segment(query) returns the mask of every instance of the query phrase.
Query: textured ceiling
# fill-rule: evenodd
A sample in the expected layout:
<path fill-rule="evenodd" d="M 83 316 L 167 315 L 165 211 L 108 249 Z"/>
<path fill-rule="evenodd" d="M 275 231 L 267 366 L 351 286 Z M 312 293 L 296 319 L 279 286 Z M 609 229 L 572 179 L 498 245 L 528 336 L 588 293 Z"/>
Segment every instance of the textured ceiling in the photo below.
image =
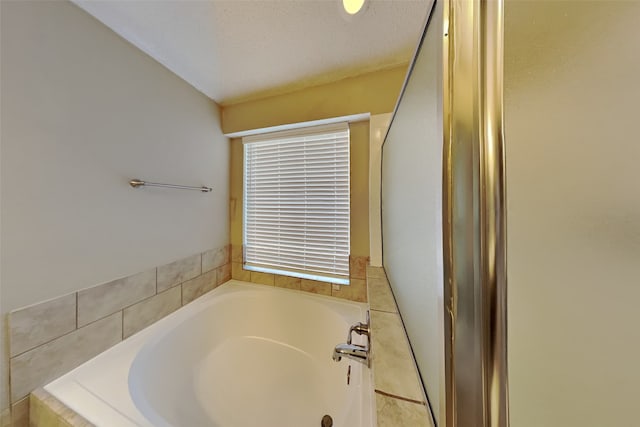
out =
<path fill-rule="evenodd" d="M 341 8 L 340 0 L 80 0 L 71 0 L 76 4 L 218 103 L 227 103 L 258 96 L 268 91 L 293 85 L 302 86 L 316 84 L 410 61 L 432 0 L 371 0 L 364 13 L 349 19 Z"/>

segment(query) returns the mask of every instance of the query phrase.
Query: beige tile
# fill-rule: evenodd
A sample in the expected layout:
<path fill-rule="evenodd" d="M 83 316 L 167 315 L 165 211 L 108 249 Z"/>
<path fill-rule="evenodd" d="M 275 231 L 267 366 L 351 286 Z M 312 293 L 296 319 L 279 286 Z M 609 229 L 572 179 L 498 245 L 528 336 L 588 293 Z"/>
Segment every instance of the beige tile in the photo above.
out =
<path fill-rule="evenodd" d="M 275 275 L 270 273 L 265 273 L 261 272 L 251 271 L 250 274 L 250 281 L 253 283 L 261 284 L 265 285 L 274 286 L 275 280 Z"/>
<path fill-rule="evenodd" d="M 12 357 L 72 331 L 76 328 L 76 293 L 65 296 L 17 310 L 9 314 L 9 323 L 10 355 Z"/>
<path fill-rule="evenodd" d="M 401 426 L 422 427 L 433 427 L 430 415 L 426 406 L 418 403 L 409 402 L 380 394 L 375 392 L 376 400 L 377 427 L 397 427 Z"/>
<path fill-rule="evenodd" d="M 126 307 L 134 304 L 155 294 L 156 292 L 156 268 L 84 290 L 78 292 L 78 328 L 121 310 Z"/>
<path fill-rule="evenodd" d="M 108 317 L 104 318 L 13 358 L 10 361 L 11 389 L 11 401 L 15 402 L 23 397 L 36 388 L 44 385 L 121 341 L 122 333 L 122 313 L 118 312 Z"/>
<path fill-rule="evenodd" d="M 10 408 L 7 408 L 1 412 L 0 413 L 0 426 L 3 427 L 11 427 L 11 415 Z"/>
<path fill-rule="evenodd" d="M 376 267 L 368 265 L 367 264 L 366 272 L 367 278 L 385 278 L 386 280 L 386 276 L 385 271 L 383 267 Z"/>
<path fill-rule="evenodd" d="M 424 400 L 422 388 L 401 320 L 398 314 L 376 311 L 370 310 L 372 334 L 373 369 L 375 388 L 398 396 L 420 401 Z"/>
<path fill-rule="evenodd" d="M 231 279 L 231 263 L 227 263 L 217 268 L 217 285 L 223 284 L 224 283 Z"/>
<path fill-rule="evenodd" d="M 313 280 L 301 279 L 300 289 L 303 291 L 330 296 L 331 294 L 331 284 L 326 282 L 317 281 Z"/>
<path fill-rule="evenodd" d="M 229 246 L 225 245 L 224 247 L 210 250 L 206 252 L 202 253 L 202 271 L 203 273 L 214 269 L 224 265 L 230 262 L 230 257 Z"/>
<path fill-rule="evenodd" d="M 123 313 L 123 338 L 126 338 L 154 323 L 181 307 L 181 288 L 176 286 L 125 309 Z"/>
<path fill-rule="evenodd" d="M 350 278 L 361 279 L 366 279 L 366 267 L 369 260 L 369 256 L 349 256 L 349 274 Z"/>
<path fill-rule="evenodd" d="M 376 310 L 396 313 L 397 309 L 393 295 L 386 278 L 370 277 L 368 280 L 368 292 L 370 308 Z"/>
<path fill-rule="evenodd" d="M 231 272 L 232 278 L 238 280 L 242 281 L 249 282 L 251 278 L 251 272 L 247 270 L 244 270 L 243 267 L 242 263 L 232 262 Z"/>
<path fill-rule="evenodd" d="M 69 408 L 41 387 L 30 394 L 30 415 L 32 426 L 37 427 L 95 427 L 94 425 Z"/>
<path fill-rule="evenodd" d="M 186 304 L 203 295 L 216 287 L 217 279 L 217 272 L 215 269 L 182 284 L 182 305 Z"/>
<path fill-rule="evenodd" d="M 59 419 L 49 406 L 36 396 L 34 391 L 30 396 L 30 422 L 32 427 L 38 427 L 55 426 L 59 425 Z"/>
<path fill-rule="evenodd" d="M 171 287 L 196 277 L 201 274 L 202 263 L 201 254 L 198 254 L 158 267 L 157 288 L 157 292 L 161 292 Z"/>
<path fill-rule="evenodd" d="M 29 398 L 28 396 L 11 405 L 11 413 L 12 427 L 29 427 Z"/>
<path fill-rule="evenodd" d="M 295 277 L 280 275 L 275 275 L 274 285 L 278 287 L 297 290 L 300 290 L 301 284 L 301 279 Z"/>
<path fill-rule="evenodd" d="M 358 279 L 350 278 L 350 285 L 339 285 L 339 289 L 335 289 L 332 285 L 332 296 L 339 298 L 347 299 L 352 301 L 363 302 L 367 302 L 367 292 L 366 281 L 362 279 Z"/>
<path fill-rule="evenodd" d="M 243 255 L 243 246 L 241 245 L 231 245 L 231 261 L 234 262 L 242 263 L 244 262 Z"/>
<path fill-rule="evenodd" d="M 60 416 L 64 422 L 63 427 L 96 427 L 94 424 L 88 421 L 78 414 L 70 409 L 66 408 L 68 409 Z"/>
<path fill-rule="evenodd" d="M 53 410 L 49 403 L 43 398 L 39 394 L 40 391 L 45 393 L 50 396 L 50 394 L 45 392 L 44 389 L 40 388 L 29 395 L 30 403 L 30 420 L 31 426 L 36 427 L 59 426 L 60 424 L 59 418 Z"/>

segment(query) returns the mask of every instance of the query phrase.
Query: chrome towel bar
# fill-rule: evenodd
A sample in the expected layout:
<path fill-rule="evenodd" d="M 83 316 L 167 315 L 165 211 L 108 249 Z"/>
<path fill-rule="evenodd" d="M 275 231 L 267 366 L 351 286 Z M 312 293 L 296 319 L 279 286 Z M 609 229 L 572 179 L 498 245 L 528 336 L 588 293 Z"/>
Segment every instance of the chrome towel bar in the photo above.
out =
<path fill-rule="evenodd" d="M 203 192 L 211 192 L 212 188 L 204 186 L 200 187 L 169 184 L 150 182 L 143 181 L 138 179 L 133 179 L 128 183 L 134 188 L 145 186 L 156 187 L 161 187 L 179 189 L 191 190 L 195 190 Z"/>

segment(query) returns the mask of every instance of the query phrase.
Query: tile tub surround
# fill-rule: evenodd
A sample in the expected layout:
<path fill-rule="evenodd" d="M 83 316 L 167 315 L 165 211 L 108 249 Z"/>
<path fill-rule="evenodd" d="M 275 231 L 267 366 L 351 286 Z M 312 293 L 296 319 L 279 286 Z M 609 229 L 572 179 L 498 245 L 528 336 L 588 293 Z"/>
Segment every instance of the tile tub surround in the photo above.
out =
<path fill-rule="evenodd" d="M 357 380 L 357 387 L 347 387 L 346 379 L 348 361 L 338 365 L 331 360 L 331 350 L 338 341 L 344 340 L 346 327 L 366 317 L 367 305 L 311 295 L 306 293 L 236 281 L 232 280 L 91 361 L 44 387 L 48 392 L 95 424 L 114 426 L 127 424 L 146 425 L 149 418 L 154 425 L 201 426 L 230 419 L 222 413 L 220 419 L 215 413 L 226 411 L 230 416 L 247 405 L 247 398 L 254 398 L 257 412 L 243 419 L 242 425 L 261 425 L 254 416 L 259 415 L 263 425 L 276 426 L 282 423 L 281 411 L 274 407 L 283 397 L 293 401 L 302 394 L 307 405 L 295 414 L 288 414 L 289 425 L 314 425 L 320 421 L 313 401 L 327 392 L 335 397 L 322 399 L 327 413 L 335 412 L 344 425 L 365 426 L 355 420 L 373 421 L 373 393 L 371 372 L 361 364 L 352 364 L 352 381 Z M 289 385 L 274 396 L 275 400 L 261 405 L 273 385 L 273 372 L 290 368 L 293 362 L 298 369 L 289 376 L 277 376 L 277 382 L 283 379 Z M 204 412 L 197 402 L 229 389 L 219 385 L 227 381 L 236 385 L 235 393 L 220 401 L 209 401 Z M 268 373 L 258 365 L 250 375 L 237 375 L 257 355 L 270 367 Z M 192 382 L 195 387 L 182 403 L 168 384 L 176 384 L 191 389 Z M 210 374 L 215 375 L 229 373 L 222 383 L 194 381 Z M 246 347 L 233 345 L 236 336 L 243 342 L 247 336 L 255 337 L 247 354 Z M 305 328 L 301 329 L 289 320 L 305 316 Z M 245 322 L 246 313 L 255 313 L 262 321 Z M 291 351 L 285 355 L 280 345 L 274 349 L 272 342 L 284 343 Z M 204 358 L 211 363 L 196 367 L 191 361 Z M 263 390 L 252 397 L 241 391 L 257 388 Z M 146 396 L 147 404 L 140 406 L 137 391 Z M 295 422 L 300 416 L 311 417 L 312 422 Z M 321 336 L 309 335 L 306 330 L 322 330 Z M 222 349 L 221 342 L 232 342 L 231 346 Z M 322 380 L 310 388 L 308 381 L 315 383 L 314 378 Z M 223 325 L 223 328 L 212 328 L 206 325 Z M 132 380 L 136 390 L 129 390 Z M 313 360 L 324 360 L 319 366 Z"/>
<path fill-rule="evenodd" d="M 17 311 L 11 314 L 11 323 L 10 327 L 12 343 L 10 350 L 10 357 L 15 356 L 52 340 L 76 329 L 76 294 L 70 294 Z M 46 321 L 38 322 L 38 327 L 34 327 L 33 319 L 46 319 Z"/>
<path fill-rule="evenodd" d="M 377 427 L 397 427 L 401 426 L 422 427 L 431 427 L 430 417 L 428 409 L 425 405 L 407 401 L 376 392 L 376 401 L 377 423 Z"/>
<path fill-rule="evenodd" d="M 8 408 L 1 412 L 0 413 L 0 427 L 11 427 L 11 409 Z"/>
<path fill-rule="evenodd" d="M 179 284 L 198 277 L 202 272 L 202 254 L 198 254 L 185 258 L 157 268 L 157 291 L 163 291 Z"/>
<path fill-rule="evenodd" d="M 29 398 L 27 397 L 15 403 L 11 406 L 9 414 L 8 422 L 7 426 L 12 427 L 25 427 L 29 426 L 29 412 L 30 408 L 29 403 Z"/>
<path fill-rule="evenodd" d="M 128 307 L 123 310 L 123 340 L 130 336 L 168 315 L 182 306 L 182 290 L 180 286 L 176 286 Z"/>
<path fill-rule="evenodd" d="M 9 333 L 11 418 L 14 426 L 28 426 L 28 398 L 29 393 L 148 326 L 231 278 L 230 247 L 225 245 L 162 266 L 13 311 L 8 316 Z"/>
<path fill-rule="evenodd" d="M 378 427 L 392 427 L 404 425 L 419 427 L 433 427 L 432 419 L 417 370 L 395 301 L 383 268 L 367 266 L 366 270 L 372 334 L 372 365 L 376 398 L 376 408 Z"/>
<path fill-rule="evenodd" d="M 30 394 L 29 401 L 30 410 L 29 411 L 30 425 L 34 427 L 48 427 L 52 426 L 73 427 L 92 427 L 92 424 L 62 403 L 52 395 L 42 388 L 39 388 Z"/>
<path fill-rule="evenodd" d="M 230 245 L 227 245 L 221 248 L 215 249 L 202 253 L 202 272 L 204 273 L 215 269 L 224 265 L 228 265 L 230 261 Z"/>
<path fill-rule="evenodd" d="M 231 245 L 231 276 L 233 279 L 266 285 L 298 290 L 360 302 L 367 302 L 367 282 L 366 269 L 369 263 L 369 256 L 349 256 L 350 280 L 350 285 L 346 286 L 340 285 L 333 285 L 327 282 L 296 278 L 290 276 L 252 271 L 243 269 L 243 247 L 240 245 Z"/>
<path fill-rule="evenodd" d="M 408 341 L 402 327 L 392 294 L 382 268 L 367 267 L 367 275 L 369 283 L 369 299 L 374 342 L 372 346 L 372 365 L 374 380 L 377 426 L 384 427 L 410 426 L 415 427 L 433 427 L 432 418 L 420 385 L 417 370 L 409 349 Z M 53 425 L 80 427 L 90 427 L 91 425 L 41 388 L 31 394 L 30 407 L 31 420 L 34 427 L 46 427 Z M 289 286 L 295 287 L 303 282 L 290 278 L 282 278 L 282 287 Z"/>
<path fill-rule="evenodd" d="M 10 367 L 11 383 L 10 390 L 12 404 L 25 397 L 34 389 L 54 379 L 116 344 L 122 340 L 122 313 L 118 312 L 104 318 L 10 359 Z"/>
<path fill-rule="evenodd" d="M 7 408 L 0 413 L 0 427 L 11 427 L 11 412 L 9 408 Z"/>
<path fill-rule="evenodd" d="M 90 288 L 77 292 L 77 326 L 80 327 L 87 325 L 137 302 L 141 301 L 156 294 L 156 269 L 152 269 L 147 271 Z"/>

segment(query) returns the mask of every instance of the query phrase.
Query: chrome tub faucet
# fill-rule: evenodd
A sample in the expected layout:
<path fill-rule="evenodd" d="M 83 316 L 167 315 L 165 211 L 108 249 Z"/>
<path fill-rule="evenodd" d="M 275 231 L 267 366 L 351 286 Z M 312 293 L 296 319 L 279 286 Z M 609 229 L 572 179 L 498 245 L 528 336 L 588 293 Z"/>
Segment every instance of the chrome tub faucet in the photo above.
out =
<path fill-rule="evenodd" d="M 367 319 L 366 323 L 358 322 L 350 327 L 348 333 L 347 342 L 336 345 L 334 349 L 332 357 L 334 361 L 339 362 L 344 357 L 364 363 L 370 368 L 370 340 L 371 336 L 369 312 L 367 310 Z M 365 335 L 367 338 L 367 345 L 352 344 L 352 336 L 354 332 L 359 335 Z"/>

